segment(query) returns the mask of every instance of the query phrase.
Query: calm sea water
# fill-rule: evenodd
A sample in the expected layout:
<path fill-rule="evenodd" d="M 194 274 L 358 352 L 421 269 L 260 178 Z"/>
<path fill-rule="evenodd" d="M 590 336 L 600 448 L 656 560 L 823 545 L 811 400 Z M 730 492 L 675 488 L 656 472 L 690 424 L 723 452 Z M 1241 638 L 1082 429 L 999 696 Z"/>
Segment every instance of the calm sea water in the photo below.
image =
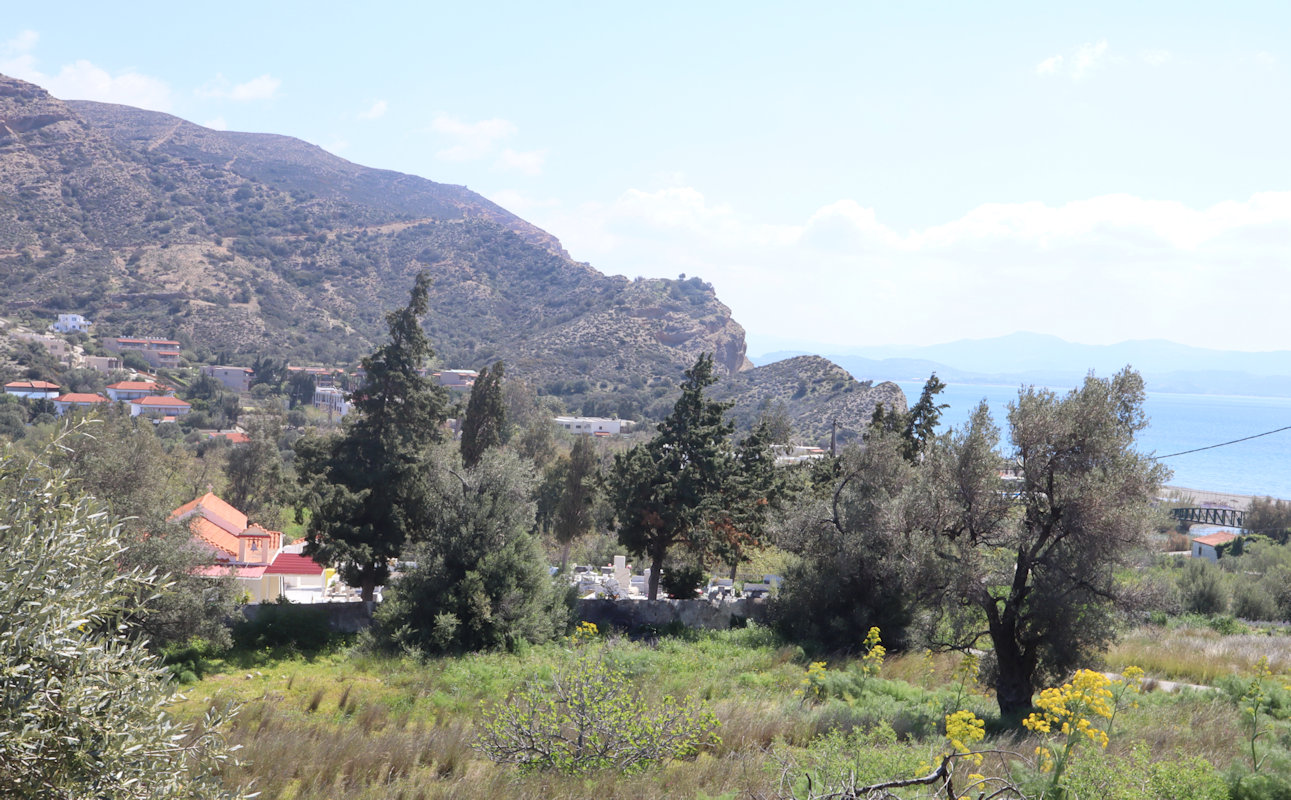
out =
<path fill-rule="evenodd" d="M 1291 425 L 1291 398 L 1245 397 L 1237 396 L 1149 393 L 1145 406 L 1151 424 L 1138 438 L 1140 451 L 1161 456 L 1225 442 Z M 1277 497 L 1291 499 L 1291 429 L 1238 444 L 1162 459 L 1174 471 L 1170 484 L 1201 490 Z M 1017 397 L 1018 387 L 951 384 L 942 392 L 941 401 L 951 406 L 943 412 L 942 429 L 963 424 L 982 398 L 988 402 L 997 425 L 1006 430 L 1008 402 Z M 898 381 L 910 403 L 917 402 L 923 383 Z"/>

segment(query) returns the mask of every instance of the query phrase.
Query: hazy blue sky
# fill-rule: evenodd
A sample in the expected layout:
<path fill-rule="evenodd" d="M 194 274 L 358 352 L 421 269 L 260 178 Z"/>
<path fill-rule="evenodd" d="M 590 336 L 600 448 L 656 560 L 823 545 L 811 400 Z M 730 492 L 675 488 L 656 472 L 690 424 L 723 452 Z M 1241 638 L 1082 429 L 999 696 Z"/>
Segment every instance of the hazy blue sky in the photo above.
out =
<path fill-rule="evenodd" d="M 1032 330 L 1092 344 L 1148 337 L 1237 350 L 1291 349 L 1291 3 L 1125 3 L 1119 0 L 1057 10 L 1040 3 L 421 3 L 28 3 L 0 17 L 0 72 L 37 82 L 59 97 L 97 99 L 158 109 L 213 127 L 293 135 L 360 163 L 468 186 L 558 236 L 572 256 L 611 274 L 704 277 L 747 329 L 755 354 L 798 340 L 835 344 L 930 343 Z"/>

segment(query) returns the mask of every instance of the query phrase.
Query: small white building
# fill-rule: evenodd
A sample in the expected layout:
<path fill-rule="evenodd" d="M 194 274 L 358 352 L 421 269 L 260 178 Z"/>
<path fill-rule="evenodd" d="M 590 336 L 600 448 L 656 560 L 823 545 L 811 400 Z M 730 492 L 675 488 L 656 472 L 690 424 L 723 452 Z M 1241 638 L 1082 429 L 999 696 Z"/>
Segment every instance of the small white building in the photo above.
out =
<path fill-rule="evenodd" d="M 114 401 L 131 401 L 154 396 L 173 396 L 173 390 L 151 381 L 121 381 L 107 386 L 106 391 L 109 398 Z"/>
<path fill-rule="evenodd" d="M 191 405 L 185 401 L 177 398 L 165 396 L 148 396 L 129 401 L 131 416 L 137 416 L 141 414 L 156 414 L 171 417 L 183 416 L 191 411 Z"/>
<path fill-rule="evenodd" d="M 555 424 L 567 432 L 578 434 L 593 435 L 620 435 L 622 428 L 622 420 L 594 417 L 579 417 L 559 416 L 554 419 Z"/>
<path fill-rule="evenodd" d="M 59 314 L 58 319 L 51 327 L 54 330 L 61 333 L 69 333 L 76 332 L 87 333 L 92 323 L 79 314 Z"/>
<path fill-rule="evenodd" d="M 350 411 L 351 405 L 345 398 L 345 393 L 340 389 L 333 387 L 317 387 L 314 392 L 313 401 L 314 407 L 328 412 L 330 416 L 343 417 Z"/>
<path fill-rule="evenodd" d="M 202 373 L 215 379 L 225 387 L 235 392 L 244 393 L 249 391 L 254 373 L 250 368 L 236 366 L 206 365 L 201 368 Z"/>
<path fill-rule="evenodd" d="M 27 381 L 18 381 L 7 383 L 4 388 L 4 392 L 21 398 L 34 399 L 46 399 L 53 400 L 61 394 L 60 386 L 46 381 L 34 380 Z"/>
<path fill-rule="evenodd" d="M 68 393 L 53 399 L 57 414 L 61 416 L 71 410 L 92 408 L 110 403 L 109 399 L 101 395 L 84 393 Z"/>
<path fill-rule="evenodd" d="M 1205 536 L 1194 537 L 1192 541 L 1191 554 L 1193 558 L 1203 558 L 1216 563 L 1219 557 L 1218 548 L 1237 539 L 1238 535 L 1229 531 L 1219 531 Z"/>

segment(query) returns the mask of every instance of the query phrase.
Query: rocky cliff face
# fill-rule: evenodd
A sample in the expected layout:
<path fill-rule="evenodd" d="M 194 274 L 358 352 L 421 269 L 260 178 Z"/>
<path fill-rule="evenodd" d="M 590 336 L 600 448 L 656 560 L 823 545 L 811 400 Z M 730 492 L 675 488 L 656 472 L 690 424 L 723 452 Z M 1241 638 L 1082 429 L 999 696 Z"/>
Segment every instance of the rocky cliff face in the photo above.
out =
<path fill-rule="evenodd" d="M 0 77 L 0 305 L 51 316 L 63 310 L 83 313 L 97 322 L 99 334 L 153 335 L 179 339 L 193 356 L 245 363 L 259 353 L 287 356 L 297 363 L 350 364 L 385 335 L 384 312 L 405 303 L 416 272 L 428 270 L 436 277 L 426 327 L 446 366 L 475 367 L 500 359 L 540 389 L 561 395 L 573 411 L 633 416 L 658 403 L 700 352 L 712 352 L 727 375 L 746 369 L 744 331 L 703 281 L 640 280 L 608 276 L 569 258 L 556 238 L 464 188 L 356 165 L 289 137 L 212 131 L 165 114 L 99 103 L 59 101 L 32 84 Z"/>

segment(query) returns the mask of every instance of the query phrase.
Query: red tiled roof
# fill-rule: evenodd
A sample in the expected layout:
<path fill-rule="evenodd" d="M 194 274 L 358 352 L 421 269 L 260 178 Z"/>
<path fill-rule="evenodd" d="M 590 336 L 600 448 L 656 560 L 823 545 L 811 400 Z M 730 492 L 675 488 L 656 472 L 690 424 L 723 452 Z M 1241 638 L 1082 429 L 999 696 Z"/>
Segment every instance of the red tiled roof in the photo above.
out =
<path fill-rule="evenodd" d="M 1204 536 L 1192 538 L 1195 542 L 1213 547 L 1228 543 L 1238 538 L 1236 534 L 1226 531 L 1221 531 Z"/>
<path fill-rule="evenodd" d="M 264 574 L 272 575 L 322 575 L 325 568 L 307 556 L 292 553 L 280 552 Z"/>
<path fill-rule="evenodd" d="M 231 532 L 241 532 L 247 528 L 247 516 L 209 491 L 204 495 L 176 509 L 169 518 L 173 520 L 180 519 L 192 512 L 196 511 L 204 515 L 214 516 L 224 524 L 225 529 Z"/>
<path fill-rule="evenodd" d="M 196 536 L 222 552 L 225 556 L 237 560 L 239 555 L 239 537 L 229 532 L 210 520 L 200 515 L 192 518 L 189 523 L 189 529 Z"/>
<path fill-rule="evenodd" d="M 129 401 L 133 404 L 151 407 L 190 407 L 189 403 L 178 398 L 159 396 L 150 396 Z"/>
<path fill-rule="evenodd" d="M 158 384 L 152 382 L 142 381 L 121 381 L 107 386 L 108 389 L 114 389 L 124 391 L 155 391 L 160 388 Z"/>
<path fill-rule="evenodd" d="M 96 394 L 78 393 L 68 393 L 55 398 L 55 402 L 71 403 L 76 404 L 85 404 L 109 402 L 108 398 Z"/>
<path fill-rule="evenodd" d="M 249 437 L 246 433 L 234 431 L 229 431 L 225 432 L 213 432 L 209 433 L 209 437 L 214 438 L 225 438 L 232 443 L 237 444 L 250 442 Z"/>
<path fill-rule="evenodd" d="M 56 384 L 44 381 L 16 381 L 5 384 L 5 389 L 55 390 L 61 388 Z"/>

